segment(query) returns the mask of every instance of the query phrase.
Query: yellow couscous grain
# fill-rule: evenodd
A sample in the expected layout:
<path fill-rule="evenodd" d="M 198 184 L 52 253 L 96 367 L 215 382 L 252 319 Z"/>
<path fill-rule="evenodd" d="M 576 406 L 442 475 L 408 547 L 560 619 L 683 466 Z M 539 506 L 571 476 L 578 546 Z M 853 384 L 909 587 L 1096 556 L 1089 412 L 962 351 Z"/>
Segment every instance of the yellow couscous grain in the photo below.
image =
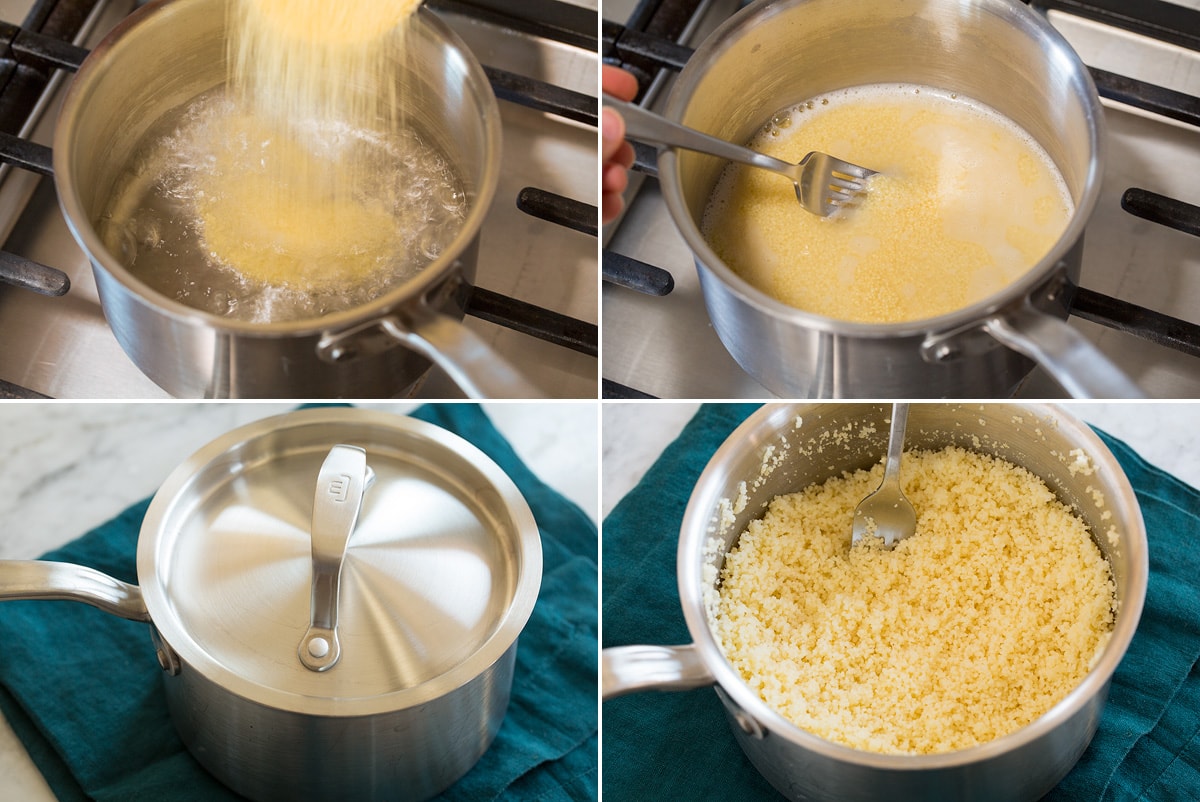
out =
<path fill-rule="evenodd" d="M 907 453 L 903 467 L 904 489 L 918 512 L 917 532 L 889 551 L 878 540 L 849 548 L 854 506 L 880 482 L 883 466 L 838 477 L 773 500 L 763 518 L 752 522 L 726 557 L 710 622 L 728 660 L 765 702 L 798 726 L 834 742 L 881 753 L 939 753 L 975 746 L 1012 732 L 1040 717 L 1083 679 L 1112 630 L 1116 602 L 1111 570 L 1082 520 L 1058 500 L 1038 477 L 1005 461 L 952 446 L 941 451 Z"/>

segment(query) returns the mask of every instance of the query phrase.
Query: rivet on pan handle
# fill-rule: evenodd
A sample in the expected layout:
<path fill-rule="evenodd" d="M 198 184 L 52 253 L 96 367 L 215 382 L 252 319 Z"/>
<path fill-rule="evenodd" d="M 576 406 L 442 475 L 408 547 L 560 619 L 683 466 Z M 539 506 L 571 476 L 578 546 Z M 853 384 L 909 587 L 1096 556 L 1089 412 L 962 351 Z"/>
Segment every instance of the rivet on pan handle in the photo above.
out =
<path fill-rule="evenodd" d="M 330 669 L 340 658 L 340 645 L 337 634 L 338 603 L 341 571 L 347 543 L 358 519 L 364 494 L 374 480 L 374 473 L 366 464 L 366 450 L 355 446 L 337 445 L 330 452 L 319 471 L 314 502 L 311 532 L 312 548 L 312 574 L 310 624 L 298 647 L 299 660 L 310 670 L 321 672 Z"/>

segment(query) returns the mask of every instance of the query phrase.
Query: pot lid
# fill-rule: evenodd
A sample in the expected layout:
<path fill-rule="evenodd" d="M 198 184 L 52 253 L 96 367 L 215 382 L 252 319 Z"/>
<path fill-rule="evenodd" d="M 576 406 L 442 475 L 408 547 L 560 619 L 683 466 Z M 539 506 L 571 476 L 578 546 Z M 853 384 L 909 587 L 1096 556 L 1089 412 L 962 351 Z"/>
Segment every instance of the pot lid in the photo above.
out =
<path fill-rule="evenodd" d="M 278 708 L 336 716 L 411 706 L 445 694 L 485 671 L 511 646 L 531 613 L 542 575 L 540 539 L 532 514 L 512 481 L 486 455 L 456 435 L 419 420 L 361 409 L 309 409 L 266 419 L 230 432 L 196 453 L 173 472 L 153 499 L 142 527 L 138 551 L 139 580 L 154 624 L 185 665 L 244 697 Z M 338 526 L 350 532 L 339 572 L 329 569 L 329 551 L 340 557 Z M 332 590 L 336 599 L 336 636 L 323 608 Z M 343 509 L 321 506 L 334 496 Z"/>

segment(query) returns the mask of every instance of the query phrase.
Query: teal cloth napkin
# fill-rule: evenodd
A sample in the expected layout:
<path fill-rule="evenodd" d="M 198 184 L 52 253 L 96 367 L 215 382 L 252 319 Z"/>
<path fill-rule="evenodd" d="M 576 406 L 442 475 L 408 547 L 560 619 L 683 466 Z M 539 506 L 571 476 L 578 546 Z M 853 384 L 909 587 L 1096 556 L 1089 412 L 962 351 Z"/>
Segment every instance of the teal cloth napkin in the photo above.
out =
<path fill-rule="evenodd" d="M 1058 802 L 1085 800 L 1200 800 L 1200 580 L 1200 550 L 1197 545 L 1200 492 L 1147 463 L 1121 441 L 1099 433 L 1126 472 L 1138 496 L 1148 531 L 1151 571 L 1145 608 L 1136 636 L 1116 673 L 1097 735 L 1076 767 L 1046 799 Z M 634 489 L 614 509 L 603 523 L 603 638 L 605 647 L 636 643 L 675 644 L 691 642 L 679 605 L 675 568 L 678 529 L 692 488 L 713 452 L 756 406 L 710 405 L 702 408 Z M 782 798 L 753 768 L 734 740 L 714 691 L 706 688 L 682 692 L 633 694 L 603 703 L 604 761 L 603 798 L 608 802 L 651 799 L 694 800 L 755 800 Z"/>
<path fill-rule="evenodd" d="M 122 620 L 79 603 L 38 601 L 0 603 L 0 692 L 0 708 L 61 800 L 140 801 L 237 799 L 194 761 L 178 739 L 169 719 L 159 670 L 146 625 Z M 450 430 L 479 447 L 504 469 L 528 501 L 541 532 L 544 560 L 543 584 L 532 617 L 519 638 L 511 703 L 498 736 L 475 768 L 440 797 L 447 802 L 502 799 L 543 800 L 595 800 L 598 783 L 597 694 L 597 531 L 594 523 L 575 505 L 541 482 L 524 464 L 479 408 L 468 404 L 436 404 L 423 406 L 412 415 Z M 90 565 L 128 582 L 136 581 L 136 542 L 148 499 L 44 558 Z"/>

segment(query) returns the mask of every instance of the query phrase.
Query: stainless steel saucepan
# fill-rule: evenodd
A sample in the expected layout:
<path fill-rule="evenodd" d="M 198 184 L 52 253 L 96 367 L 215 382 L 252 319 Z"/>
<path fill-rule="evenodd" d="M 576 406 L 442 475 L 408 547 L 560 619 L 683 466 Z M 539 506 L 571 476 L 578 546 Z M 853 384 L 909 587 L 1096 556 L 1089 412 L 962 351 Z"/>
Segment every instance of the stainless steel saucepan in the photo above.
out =
<path fill-rule="evenodd" d="M 781 404 L 762 407 L 734 431 L 712 457 L 695 486 L 682 521 L 676 569 L 681 603 L 692 643 L 680 646 L 619 646 L 603 650 L 602 685 L 605 698 L 640 690 L 671 690 L 715 686 L 736 740 L 759 772 L 784 795 L 793 800 L 851 802 L 956 799 L 1011 801 L 1039 799 L 1069 772 L 1096 732 L 1113 673 L 1129 646 L 1141 614 L 1148 581 L 1148 547 L 1142 515 L 1131 486 L 1113 455 L 1087 426 L 1060 409 L 1043 405 L 913 404 L 910 411 L 905 447 L 937 449 L 951 444 L 999 457 L 1032 471 L 1087 523 L 1111 568 L 1116 586 L 1117 616 L 1111 636 L 1082 682 L 1036 721 L 1010 734 L 977 746 L 943 754 L 905 755 L 871 753 L 827 741 L 790 723 L 767 705 L 724 657 L 709 624 L 705 599 L 717 582 L 723 558 L 750 521 L 760 516 L 771 498 L 878 462 L 886 449 L 889 407 L 863 404 Z"/>
<path fill-rule="evenodd" d="M 254 800 L 424 799 L 441 792 L 470 769 L 493 741 L 508 706 L 518 636 L 532 612 L 541 582 L 542 554 L 538 529 L 527 504 L 505 472 L 474 446 L 441 428 L 413 419 L 355 409 L 314 409 L 266 419 L 232 431 L 197 452 L 171 474 L 151 502 L 139 535 L 136 587 L 87 567 L 40 561 L 0 561 L 0 599 L 73 599 L 130 619 L 149 622 L 173 722 L 187 748 L 221 783 Z"/>
<path fill-rule="evenodd" d="M 173 395 L 184 397 L 391 397 L 403 394 L 424 376 L 433 360 L 472 397 L 537 397 L 542 395 L 461 323 L 475 273 L 479 231 L 496 189 L 501 154 L 499 109 L 483 69 L 458 37 L 431 12 L 418 12 L 404 43 L 411 68 L 396 76 L 410 122 L 449 160 L 464 181 L 470 209 L 460 231 L 434 261 L 413 277 L 361 305 L 314 319 L 263 323 L 233 320 L 189 307 L 146 286 L 106 245 L 95 229 L 120 176 L 131 164 L 148 131 L 165 115 L 226 81 L 226 0 L 159 0 L 136 11 L 113 30 L 84 61 L 64 100 L 54 141 L 53 170 L 60 204 L 72 233 L 91 260 L 104 314 L 123 349 L 145 374 Z M 202 267 L 181 263 L 183 272 Z M 203 273 L 194 278 L 203 287 Z"/>
<path fill-rule="evenodd" d="M 896 2 L 892 0 L 758 0 L 726 21 L 694 52 L 673 88 L 665 114 L 673 120 L 729 141 L 746 142 L 775 112 L 815 97 L 858 85 L 906 83 L 936 87 L 987 104 L 1021 126 L 1045 148 L 1063 176 L 1076 208 L 1067 228 L 1050 252 L 1022 278 L 982 301 L 952 313 L 912 323 L 868 324 L 827 319 L 783 304 L 748 283 L 721 260 L 701 235 L 701 219 L 725 161 L 694 153 L 665 150 L 658 157 L 664 196 L 671 215 L 695 257 L 706 308 L 720 339 L 744 371 L 781 397 L 1004 397 L 1039 363 L 1073 396 L 1139 397 L 1142 391 L 1065 321 L 1078 280 L 1084 229 L 1099 194 L 1104 160 L 1103 113 L 1090 74 L 1069 45 L 1039 14 L 1016 0 Z"/>

